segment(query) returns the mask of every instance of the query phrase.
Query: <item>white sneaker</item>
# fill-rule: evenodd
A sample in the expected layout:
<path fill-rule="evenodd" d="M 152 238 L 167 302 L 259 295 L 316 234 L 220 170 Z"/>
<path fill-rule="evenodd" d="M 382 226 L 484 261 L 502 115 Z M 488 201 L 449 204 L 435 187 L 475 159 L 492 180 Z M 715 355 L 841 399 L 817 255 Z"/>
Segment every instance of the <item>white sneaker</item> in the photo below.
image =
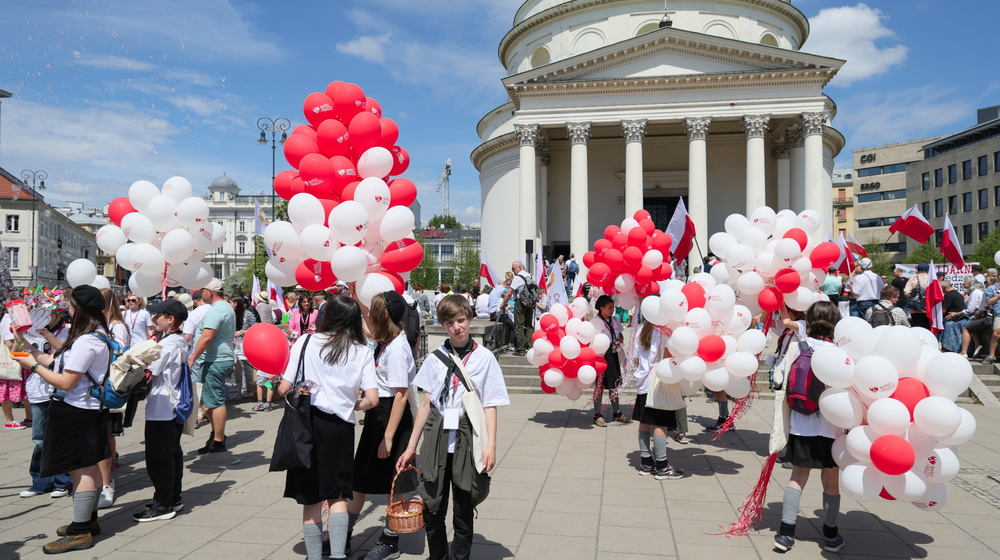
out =
<path fill-rule="evenodd" d="M 21 497 L 19 498 L 30 498 L 41 494 L 41 492 L 35 492 L 30 490 L 27 490 L 20 492 L 19 496 Z"/>
<path fill-rule="evenodd" d="M 50 493 L 50 498 L 60 498 L 68 496 L 70 494 L 70 490 L 65 488 L 59 488 Z"/>
<path fill-rule="evenodd" d="M 98 509 L 103 509 L 108 508 L 113 506 L 114 502 L 114 488 L 110 486 L 103 486 L 100 496 L 98 504 Z"/>

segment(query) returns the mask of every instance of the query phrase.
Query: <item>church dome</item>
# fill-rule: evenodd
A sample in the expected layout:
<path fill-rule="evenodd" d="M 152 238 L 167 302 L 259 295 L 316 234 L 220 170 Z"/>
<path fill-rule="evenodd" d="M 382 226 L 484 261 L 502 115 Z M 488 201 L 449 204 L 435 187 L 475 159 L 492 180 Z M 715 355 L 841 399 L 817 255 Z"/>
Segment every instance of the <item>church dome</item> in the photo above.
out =
<path fill-rule="evenodd" d="M 237 183 L 233 179 L 229 177 L 224 174 L 224 175 L 218 177 L 211 182 L 210 188 L 221 188 L 238 189 Z"/>

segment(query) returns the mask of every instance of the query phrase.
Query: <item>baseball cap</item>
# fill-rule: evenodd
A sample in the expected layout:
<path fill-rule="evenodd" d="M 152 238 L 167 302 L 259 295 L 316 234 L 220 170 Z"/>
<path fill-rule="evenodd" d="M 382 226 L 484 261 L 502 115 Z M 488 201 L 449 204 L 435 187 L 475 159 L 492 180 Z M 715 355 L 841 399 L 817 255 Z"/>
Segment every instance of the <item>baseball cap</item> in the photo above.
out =
<path fill-rule="evenodd" d="M 193 299 L 190 294 L 182 293 L 176 299 L 183 304 L 187 309 L 193 308 Z"/>
<path fill-rule="evenodd" d="M 926 263 L 919 263 L 917 267 L 917 271 L 920 272 L 928 272 L 929 270 L 929 265 Z"/>
<path fill-rule="evenodd" d="M 406 311 L 406 303 L 403 297 L 392 289 L 382 294 L 384 299 L 386 308 L 392 322 L 395 323 L 399 323 L 404 318 Z"/>
<path fill-rule="evenodd" d="M 147 307 L 147 311 L 152 315 L 163 313 L 170 315 L 181 321 L 185 321 L 188 317 L 188 313 L 184 304 L 177 300 L 171 299 L 168 299 L 161 301 Z"/>
<path fill-rule="evenodd" d="M 222 281 L 214 277 L 208 284 L 203 287 L 203 289 L 207 289 L 213 292 L 220 293 L 224 293 L 224 289 Z"/>
<path fill-rule="evenodd" d="M 863 258 L 858 261 L 858 265 L 863 269 L 867 270 L 872 268 L 873 264 L 871 259 L 866 257 L 864 258 Z"/>
<path fill-rule="evenodd" d="M 170 298 L 175 299 L 177 295 L 177 292 L 172 290 L 167 293 L 167 297 Z"/>

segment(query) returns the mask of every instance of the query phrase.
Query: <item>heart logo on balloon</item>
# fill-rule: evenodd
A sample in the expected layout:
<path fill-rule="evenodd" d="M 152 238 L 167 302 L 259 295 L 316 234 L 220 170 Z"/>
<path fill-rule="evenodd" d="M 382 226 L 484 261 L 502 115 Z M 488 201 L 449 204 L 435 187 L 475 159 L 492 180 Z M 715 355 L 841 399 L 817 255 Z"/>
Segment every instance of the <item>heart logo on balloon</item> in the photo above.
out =
<path fill-rule="evenodd" d="M 320 185 L 324 182 L 323 180 L 318 178 L 315 178 L 308 181 L 304 181 L 304 184 L 308 186 L 316 186 Z"/>
<path fill-rule="evenodd" d="M 330 244 L 329 240 L 325 241 L 324 240 L 323 247 L 329 247 L 330 245 Z"/>
<path fill-rule="evenodd" d="M 360 225 L 355 226 L 356 231 L 362 231 L 364 227 L 364 224 L 360 224 Z"/>
<path fill-rule="evenodd" d="M 317 106 L 312 109 L 313 113 L 318 114 L 321 112 L 332 111 L 333 107 L 328 104 L 322 104 L 324 105 Z"/>

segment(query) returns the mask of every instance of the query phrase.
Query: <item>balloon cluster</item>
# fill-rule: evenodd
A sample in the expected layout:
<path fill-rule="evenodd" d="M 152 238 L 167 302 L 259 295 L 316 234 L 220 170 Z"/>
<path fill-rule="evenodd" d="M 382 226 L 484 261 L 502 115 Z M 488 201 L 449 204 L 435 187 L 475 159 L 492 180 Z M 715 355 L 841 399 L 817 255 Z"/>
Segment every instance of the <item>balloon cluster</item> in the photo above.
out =
<path fill-rule="evenodd" d="M 601 287 L 608 295 L 618 294 L 618 305 L 625 309 L 633 309 L 646 295 L 658 293 L 658 282 L 669 279 L 672 274 L 670 254 L 672 239 L 670 235 L 657 229 L 646 210 L 638 210 L 632 218 L 626 218 L 620 226 L 611 225 L 606 228 L 603 239 L 594 242 L 594 250 L 583 254 L 583 263 L 588 268 L 587 281 L 592 285 Z"/>
<path fill-rule="evenodd" d="M 976 430 L 976 421 L 971 413 L 955 404 L 957 397 L 968 389 L 974 373 L 970 364 L 962 355 L 940 351 L 935 336 L 927 329 L 898 326 L 872 326 L 860 318 L 853 317 L 840 320 L 835 329 L 835 345 L 816 348 L 812 358 L 812 367 L 817 379 L 828 387 L 819 398 L 820 413 L 833 425 L 849 430 L 847 435 L 838 437 L 833 444 L 834 459 L 841 468 L 841 489 L 854 500 L 867 501 L 880 496 L 890 500 L 911 501 L 917 508 L 935 511 L 942 508 L 948 500 L 945 483 L 959 473 L 959 460 L 955 446 L 970 439 Z"/>
<path fill-rule="evenodd" d="M 417 191 L 413 182 L 397 176 L 407 169 L 410 160 L 406 150 L 396 145 L 400 130 L 393 120 L 381 117 L 381 106 L 354 84 L 335 81 L 322 93 L 311 93 L 305 99 L 303 110 L 309 125 L 298 126 L 284 144 L 284 154 L 289 164 L 297 170 L 282 171 L 275 178 L 275 192 L 288 202 L 289 222 L 277 221 L 267 226 L 264 236 L 266 245 L 274 255 L 266 266 L 266 274 L 271 281 L 280 286 L 299 284 L 310 290 L 324 290 L 339 280 L 358 283 L 358 294 L 367 305 L 373 295 L 392 289 L 401 291 L 408 274 L 422 261 L 423 249 L 412 237 L 415 219 L 409 207 L 416 199 Z"/>
<path fill-rule="evenodd" d="M 725 221 L 725 232 L 714 233 L 709 240 L 709 248 L 723 262 L 723 266 L 712 266 L 710 273 L 717 283 L 728 285 L 740 292 L 740 302 L 756 314 L 760 311 L 773 312 L 785 305 L 803 312 L 815 302 L 829 300 L 819 289 L 825 280 L 828 268 L 840 259 L 840 246 L 831 242 L 816 243 L 812 236 L 822 226 L 819 214 L 813 210 L 805 210 L 797 215 L 790 210 L 775 211 L 765 206 L 756 209 L 749 218 L 740 214 L 731 214 Z"/>
<path fill-rule="evenodd" d="M 221 247 L 227 237 L 221 225 L 209 221 L 209 206 L 203 198 L 194 195 L 191 183 L 183 177 L 172 177 L 164 183 L 161 190 L 149 181 L 137 181 L 130 186 L 128 196 L 116 198 L 110 203 L 108 213 L 113 224 L 103 226 L 96 234 L 97 245 L 106 253 L 115 255 L 118 266 L 133 272 L 128 283 L 130 291 L 147 298 L 161 292 L 164 286 L 182 286 L 189 289 L 201 289 L 214 277 L 211 268 L 201 261 L 205 255 Z M 71 278 L 68 267 L 67 278 L 71 285 L 82 278 Z"/>
<path fill-rule="evenodd" d="M 546 393 L 557 393 L 574 401 L 580 398 L 584 390 L 594 386 L 598 376 L 608 368 L 603 356 L 610 347 L 612 342 L 606 334 L 597 331 L 596 327 L 585 319 L 590 306 L 584 298 L 576 298 L 570 305 L 555 304 L 551 310 L 540 317 L 539 328 L 532 335 L 533 344 L 526 356 L 528 361 L 539 368 L 542 390 Z"/>

